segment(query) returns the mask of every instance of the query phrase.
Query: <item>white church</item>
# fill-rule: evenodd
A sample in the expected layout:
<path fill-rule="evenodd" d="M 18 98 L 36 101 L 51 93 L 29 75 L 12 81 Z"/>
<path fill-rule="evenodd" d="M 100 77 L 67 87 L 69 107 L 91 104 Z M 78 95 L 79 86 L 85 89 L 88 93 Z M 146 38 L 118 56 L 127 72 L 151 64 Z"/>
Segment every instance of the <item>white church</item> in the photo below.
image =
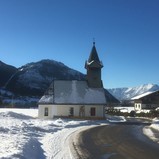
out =
<path fill-rule="evenodd" d="M 57 117 L 67 117 L 91 119 L 100 119 L 104 118 L 105 111 L 104 110 L 107 103 L 108 92 L 103 88 L 103 84 L 101 78 L 101 70 L 103 66 L 102 62 L 99 59 L 97 51 L 96 52 L 95 42 L 93 42 L 93 46 L 88 60 L 85 63 L 85 68 L 87 71 L 86 78 L 87 79 L 82 81 L 74 80 L 54 80 L 51 84 L 46 93 L 42 97 L 39 101 L 39 118 L 47 119 L 51 119 Z"/>

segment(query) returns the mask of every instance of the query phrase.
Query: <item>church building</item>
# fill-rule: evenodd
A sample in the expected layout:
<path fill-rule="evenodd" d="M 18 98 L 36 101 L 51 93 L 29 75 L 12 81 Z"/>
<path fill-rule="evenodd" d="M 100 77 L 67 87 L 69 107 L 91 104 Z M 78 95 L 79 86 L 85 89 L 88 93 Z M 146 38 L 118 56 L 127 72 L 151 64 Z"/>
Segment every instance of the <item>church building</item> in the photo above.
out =
<path fill-rule="evenodd" d="M 95 42 L 93 42 L 93 46 L 90 55 L 88 59 L 85 63 L 85 69 L 87 70 L 86 79 L 81 81 L 75 80 L 54 80 L 44 95 L 39 101 L 39 118 L 47 119 L 51 119 L 55 117 L 62 117 L 93 118 L 104 118 L 105 114 L 105 107 L 107 104 L 107 96 L 110 97 L 111 95 L 103 88 L 103 84 L 101 78 L 101 70 L 103 67 L 103 65 L 98 56 L 95 45 Z"/>

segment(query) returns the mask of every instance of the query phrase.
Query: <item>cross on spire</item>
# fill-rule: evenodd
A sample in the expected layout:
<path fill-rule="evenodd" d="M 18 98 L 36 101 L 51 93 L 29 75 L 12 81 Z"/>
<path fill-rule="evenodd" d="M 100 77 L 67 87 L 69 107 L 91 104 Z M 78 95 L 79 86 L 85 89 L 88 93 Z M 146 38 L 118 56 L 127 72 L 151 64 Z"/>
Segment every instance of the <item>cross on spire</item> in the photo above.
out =
<path fill-rule="evenodd" d="M 95 46 L 95 38 L 93 38 L 93 46 Z"/>

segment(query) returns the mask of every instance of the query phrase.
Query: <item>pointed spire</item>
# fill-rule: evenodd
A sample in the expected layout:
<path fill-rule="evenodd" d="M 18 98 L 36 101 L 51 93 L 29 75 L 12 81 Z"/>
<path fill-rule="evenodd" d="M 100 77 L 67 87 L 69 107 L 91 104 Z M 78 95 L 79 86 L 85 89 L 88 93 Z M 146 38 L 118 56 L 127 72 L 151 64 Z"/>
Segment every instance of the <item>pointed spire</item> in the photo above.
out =
<path fill-rule="evenodd" d="M 88 62 L 97 61 L 95 62 L 100 62 L 97 51 L 96 52 L 95 41 L 93 41 L 93 46 L 89 57 Z"/>

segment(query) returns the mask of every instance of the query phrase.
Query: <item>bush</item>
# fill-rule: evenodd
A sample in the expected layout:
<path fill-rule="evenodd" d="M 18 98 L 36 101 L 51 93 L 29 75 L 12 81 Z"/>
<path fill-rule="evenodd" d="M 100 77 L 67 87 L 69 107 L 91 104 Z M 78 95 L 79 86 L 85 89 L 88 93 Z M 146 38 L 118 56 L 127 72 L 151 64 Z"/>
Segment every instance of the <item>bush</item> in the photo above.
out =
<path fill-rule="evenodd" d="M 129 117 L 135 117 L 136 116 L 136 112 L 132 110 L 129 115 L 131 116 Z"/>
<path fill-rule="evenodd" d="M 150 118 L 159 117 L 159 110 L 154 110 L 154 109 L 147 113 L 143 112 L 137 113 L 134 111 L 129 112 L 131 113 L 126 112 L 122 112 L 118 109 L 111 108 L 107 109 L 105 111 L 106 114 L 111 115 L 122 116 L 129 117 L 127 116 L 134 117 L 146 117 Z"/>

